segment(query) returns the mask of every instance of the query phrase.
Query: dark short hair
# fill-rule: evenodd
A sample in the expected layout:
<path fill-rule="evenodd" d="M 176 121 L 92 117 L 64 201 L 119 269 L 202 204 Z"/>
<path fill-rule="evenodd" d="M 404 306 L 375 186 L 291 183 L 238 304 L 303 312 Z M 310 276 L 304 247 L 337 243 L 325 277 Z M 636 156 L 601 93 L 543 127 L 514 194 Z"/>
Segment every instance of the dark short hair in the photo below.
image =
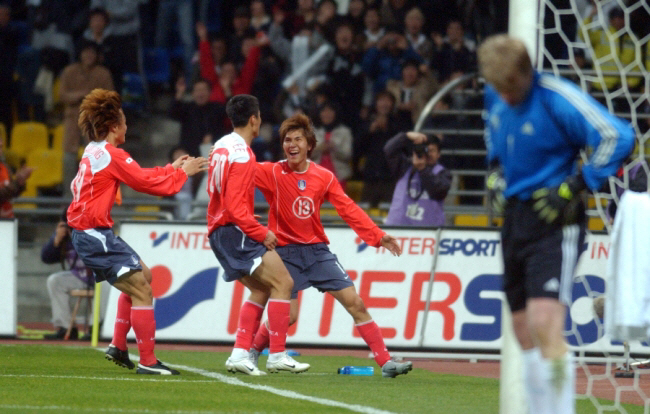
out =
<path fill-rule="evenodd" d="M 259 116 L 259 101 L 255 96 L 244 94 L 236 95 L 229 99 L 226 105 L 226 113 L 234 128 L 246 126 L 251 116 Z"/>
<path fill-rule="evenodd" d="M 206 83 L 209 89 L 211 88 L 211 84 L 207 79 L 202 77 L 198 77 L 194 82 L 192 85 L 192 87 L 200 83 Z"/>
<path fill-rule="evenodd" d="M 439 151 L 441 149 L 442 143 L 438 136 L 431 134 L 426 134 L 427 138 L 426 144 L 431 144 L 437 147 Z"/>
<path fill-rule="evenodd" d="M 106 23 L 106 24 L 110 23 L 110 17 L 108 13 L 105 9 L 100 7 L 96 7 L 96 8 L 91 9 L 89 13 L 89 18 L 95 15 L 101 15 L 104 19 Z"/>
<path fill-rule="evenodd" d="M 245 17 L 250 18 L 250 11 L 248 7 L 246 6 L 239 6 L 235 9 L 234 14 L 234 16 L 235 18 L 240 17 Z"/>
<path fill-rule="evenodd" d="M 410 59 L 406 59 L 402 64 L 402 70 L 410 66 L 415 67 L 419 72 L 420 62 L 415 59 L 411 58 Z"/>
<path fill-rule="evenodd" d="M 624 18 L 624 11 L 619 7 L 615 7 L 610 10 L 608 15 L 609 19 L 616 18 L 616 17 L 620 18 Z"/>

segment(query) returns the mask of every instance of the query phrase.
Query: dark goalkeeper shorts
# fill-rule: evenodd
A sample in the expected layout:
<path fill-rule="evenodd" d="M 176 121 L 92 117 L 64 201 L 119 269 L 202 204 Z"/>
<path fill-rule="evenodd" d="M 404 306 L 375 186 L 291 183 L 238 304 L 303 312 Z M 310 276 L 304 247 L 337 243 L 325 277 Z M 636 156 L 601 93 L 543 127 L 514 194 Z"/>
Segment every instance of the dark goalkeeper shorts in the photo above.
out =
<path fill-rule="evenodd" d="M 575 269 L 579 256 L 582 252 L 585 236 L 585 224 L 582 218 L 577 224 L 565 225 L 549 225 L 539 219 L 530 202 L 517 201 L 510 201 L 506 210 L 501 236 L 502 240 L 504 267 L 504 291 L 512 312 L 524 309 L 528 298 L 550 298 L 557 299 L 568 306 L 572 300 L 571 296 Z"/>
<path fill-rule="evenodd" d="M 348 275 L 339 262 L 336 256 L 329 249 L 326 243 L 316 243 L 318 244 L 298 245 L 292 245 L 277 247 L 276 251 L 282 259 L 294 282 L 294 285 L 291 297 L 295 299 L 300 291 L 312 286 L 322 292 L 331 291 L 337 291 L 354 285 Z"/>
<path fill-rule="evenodd" d="M 76 230 L 72 230 L 71 235 L 71 241 L 75 250 L 86 266 L 93 271 L 96 282 L 100 282 L 105 280 L 112 285 L 116 282 L 119 277 L 133 270 L 142 270 L 139 255 L 125 242 L 120 238 L 116 236 L 110 228 L 97 228 L 83 231 Z"/>
<path fill-rule="evenodd" d="M 223 278 L 227 283 L 253 273 L 262 262 L 262 256 L 267 252 L 267 248 L 262 244 L 248 237 L 236 225 L 228 225 L 217 228 L 209 236 L 210 246 L 224 271 L 222 274 Z"/>

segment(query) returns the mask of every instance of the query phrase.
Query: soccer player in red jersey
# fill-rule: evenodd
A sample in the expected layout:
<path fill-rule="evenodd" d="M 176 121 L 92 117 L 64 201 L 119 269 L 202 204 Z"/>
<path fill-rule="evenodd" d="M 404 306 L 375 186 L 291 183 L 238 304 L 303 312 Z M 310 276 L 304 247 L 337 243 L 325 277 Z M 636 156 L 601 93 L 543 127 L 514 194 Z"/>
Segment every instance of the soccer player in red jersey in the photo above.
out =
<path fill-rule="evenodd" d="M 284 121 L 279 129 L 286 160 L 274 163 L 259 163 L 255 181 L 270 205 L 269 227 L 277 236 L 277 250 L 294 281 L 291 304 L 290 325 L 297 320 L 297 292 L 312 286 L 329 293 L 343 305 L 353 318 L 358 332 L 370 348 L 385 377 L 394 377 L 400 374 L 405 374 L 412 369 L 412 362 L 399 363 L 392 360 L 385 346 L 379 327 L 373 320 L 353 284 L 336 257 L 328 248 L 329 242 L 320 219 L 320 206 L 327 200 L 335 207 L 338 213 L 367 244 L 377 247 L 382 246 L 398 257 L 401 253 L 401 248 L 394 237 L 385 233 L 369 218 L 367 214 L 348 197 L 332 172 L 309 160 L 309 156 L 317 143 L 311 122 L 307 116 L 298 114 Z M 256 362 L 259 354 L 269 343 L 269 330 L 265 323 L 258 328 L 250 358 Z"/>
<path fill-rule="evenodd" d="M 254 180 L 256 169 L 256 158 L 250 147 L 252 140 L 258 135 L 261 122 L 258 99 L 250 95 L 236 95 L 229 100 L 226 106 L 226 112 L 235 130 L 218 140 L 211 151 L 208 178 L 209 201 L 207 215 L 208 233 L 211 247 L 223 269 L 223 279 L 228 282 L 238 280 L 250 290 L 250 296 L 241 307 L 236 339 L 232 353 L 226 362 L 227 371 L 259 376 L 264 374 L 249 358 L 253 337 L 259 325 L 267 300 L 270 337 L 270 352 L 266 367 L 269 372 L 288 371 L 296 373 L 306 371 L 311 366 L 296 361 L 287 354 L 285 347 L 289 321 L 290 302 L 293 280 L 274 249 L 277 243 L 275 234 L 256 220 L 253 215 L 254 199 Z"/>
<path fill-rule="evenodd" d="M 142 261 L 136 252 L 112 231 L 113 221 L 110 214 L 120 183 L 124 183 L 138 191 L 153 195 L 168 196 L 177 193 L 190 176 L 207 169 L 207 159 L 182 157 L 165 167 L 141 168 L 126 151 L 117 147 L 124 143 L 127 128 L 119 93 L 102 89 L 95 89 L 84 98 L 81 104 L 78 124 L 82 132 L 90 141 L 86 147 L 79 165 L 79 170 L 71 185 L 73 200 L 67 211 L 68 225 L 72 228 L 71 237 L 72 244 L 86 266 L 92 269 L 97 282 L 105 280 L 122 292 L 118 300 L 118 307 L 113 340 L 106 352 L 106 358 L 121 366 L 131 369 L 135 366 L 129 359 L 126 340 L 127 333 L 133 326 L 140 355 L 137 374 L 150 374 L 175 375 L 180 373 L 164 365 L 154 356 L 155 334 L 155 324 L 151 284 L 151 271 Z"/>

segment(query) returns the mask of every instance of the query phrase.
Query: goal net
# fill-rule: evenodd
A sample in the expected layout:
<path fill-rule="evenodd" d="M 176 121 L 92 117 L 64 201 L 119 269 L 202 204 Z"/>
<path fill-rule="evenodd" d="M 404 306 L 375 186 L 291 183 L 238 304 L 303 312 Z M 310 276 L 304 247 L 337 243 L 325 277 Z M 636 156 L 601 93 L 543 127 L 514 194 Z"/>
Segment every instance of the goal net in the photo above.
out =
<path fill-rule="evenodd" d="M 607 189 L 589 196 L 590 229 L 610 230 L 609 205 L 618 203 L 621 190 L 629 188 L 632 172 L 642 168 L 648 174 L 647 162 L 650 152 L 650 4 L 647 0 L 542 0 L 536 1 L 510 0 L 510 33 L 523 39 L 534 53 L 537 68 L 572 80 L 608 108 L 611 113 L 630 121 L 636 131 L 637 143 L 634 153 L 617 177 L 610 178 Z M 605 334 L 603 320 L 595 314 L 593 304 L 605 291 L 604 269 L 589 269 L 579 265 L 573 288 L 573 299 L 565 328 L 565 336 L 577 358 L 576 405 L 578 413 L 639 412 L 650 414 L 650 369 L 650 363 L 644 363 L 650 356 L 650 346 L 638 341 L 623 343 L 613 341 Z M 522 397 L 514 395 L 516 387 L 503 385 L 521 383 L 513 380 L 522 367 L 511 359 L 513 338 L 508 338 L 504 325 L 504 348 L 502 354 L 502 378 L 501 413 L 521 412 L 521 408 L 509 409 L 513 401 L 520 401 Z M 607 234 L 589 236 L 588 250 L 582 255 L 603 255 L 605 262 L 609 249 Z M 523 395 L 523 384 L 515 392 Z"/>

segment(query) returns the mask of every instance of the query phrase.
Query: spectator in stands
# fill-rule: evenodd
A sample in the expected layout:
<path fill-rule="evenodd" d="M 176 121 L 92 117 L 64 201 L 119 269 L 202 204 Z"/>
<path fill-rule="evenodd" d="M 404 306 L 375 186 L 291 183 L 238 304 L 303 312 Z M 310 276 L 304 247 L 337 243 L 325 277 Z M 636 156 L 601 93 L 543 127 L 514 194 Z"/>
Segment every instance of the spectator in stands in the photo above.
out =
<path fill-rule="evenodd" d="M 240 6 L 235 9 L 232 22 L 233 30 L 228 39 L 229 59 L 237 63 L 244 62 L 245 57 L 242 51 L 242 47 L 245 39 L 250 38 L 255 38 L 257 32 L 250 26 L 251 16 L 248 7 L 244 6 Z"/>
<path fill-rule="evenodd" d="M 265 3 L 263 0 L 252 0 L 250 6 L 251 14 L 250 25 L 256 32 L 260 32 L 268 33 L 271 23 L 271 17 L 267 13 Z"/>
<path fill-rule="evenodd" d="M 341 17 L 337 15 L 338 4 L 333 0 L 321 0 L 318 4 L 316 18 L 316 26 L 326 40 L 332 44 L 334 41 L 334 34 L 336 26 L 342 21 Z"/>
<path fill-rule="evenodd" d="M 350 0 L 348 6 L 348 10 L 347 19 L 352 26 L 354 30 L 355 36 L 363 33 L 365 26 L 364 21 L 364 17 L 366 10 L 366 0 Z"/>
<path fill-rule="evenodd" d="M 346 180 L 350 178 L 352 174 L 351 162 L 352 158 L 353 140 L 352 132 L 349 127 L 339 122 L 337 118 L 337 105 L 333 102 L 329 101 L 321 106 L 319 113 L 319 127 L 315 129 L 316 144 L 312 153 L 312 160 L 332 172 L 336 177 L 343 188 L 345 187 Z"/>
<path fill-rule="evenodd" d="M 368 48 L 362 60 L 362 65 L 365 72 L 374 81 L 372 90 L 376 93 L 385 89 L 386 84 L 389 79 L 395 79 L 399 80 L 401 77 L 402 64 L 407 60 L 415 60 L 422 63 L 422 58 L 410 47 L 405 37 L 398 32 L 390 29 L 387 34 L 379 40 L 376 46 Z"/>
<path fill-rule="evenodd" d="M 158 3 L 158 11 L 156 25 L 156 47 L 171 49 L 173 45 L 169 44 L 169 34 L 176 29 L 182 45 L 183 51 L 184 76 L 189 81 L 192 77 L 192 57 L 195 51 L 194 42 L 194 6 L 192 0 L 160 0 Z"/>
<path fill-rule="evenodd" d="M 364 51 L 372 47 L 376 47 L 377 43 L 383 38 L 386 33 L 385 27 L 381 26 L 379 10 L 375 7 L 368 7 L 365 12 L 364 17 L 363 44 Z"/>
<path fill-rule="evenodd" d="M 187 102 L 183 100 L 186 90 L 186 83 L 184 78 L 180 77 L 177 81 L 175 87 L 176 91 L 174 100 L 169 112 L 169 116 L 181 123 L 181 133 L 178 145 L 194 158 L 200 156 L 200 145 L 213 143 L 227 132 L 224 124 L 225 108 L 222 104 L 209 101 L 210 95 L 210 83 L 204 79 L 199 79 L 192 85 L 192 102 Z"/>
<path fill-rule="evenodd" d="M 102 46 L 102 55 L 107 52 L 104 47 L 104 43 L 110 35 L 110 29 L 108 29 L 110 21 L 108 13 L 103 8 L 98 8 L 90 11 L 87 28 L 83 34 L 83 39 L 90 41 Z"/>
<path fill-rule="evenodd" d="M 392 79 L 387 82 L 386 90 L 393 94 L 396 100 L 396 107 L 397 115 L 403 118 L 403 122 L 412 126 L 416 123 L 420 113 L 437 88 L 437 83 L 428 70 L 420 71 L 421 65 L 416 61 L 410 60 L 403 63 L 401 80 L 394 80 Z"/>
<path fill-rule="evenodd" d="M 12 169 L 7 163 L 5 159 L 4 148 L 4 143 L 0 139 L 0 218 L 14 218 L 13 209 L 11 200 L 21 194 L 26 189 L 26 183 L 32 172 L 33 168 L 25 166 L 20 167 L 14 175 Z"/>
<path fill-rule="evenodd" d="M 286 24 L 288 24 L 288 34 L 293 37 L 298 34 L 308 25 L 315 23 L 316 15 L 315 3 L 314 0 L 297 0 L 297 9 L 293 12 L 290 13 L 287 19 Z M 283 12 L 282 10 L 278 9 L 273 13 Z M 285 24 L 284 21 L 280 24 Z"/>
<path fill-rule="evenodd" d="M 94 288 L 94 281 L 91 270 L 86 267 L 76 252 L 70 240 L 70 229 L 67 223 L 67 206 L 59 221 L 53 234 L 41 250 L 41 260 L 47 264 L 60 264 L 62 270 L 53 273 L 47 277 L 47 288 L 51 303 L 52 315 L 52 323 L 57 332 L 44 335 L 44 339 L 54 340 L 59 339 L 64 339 L 67 330 L 71 322 L 70 295 L 71 290 L 85 290 Z M 68 339 L 78 339 L 79 335 L 77 326 L 73 326 Z M 89 321 L 93 321 L 92 312 Z"/>
<path fill-rule="evenodd" d="M 432 57 L 431 64 L 432 69 L 436 71 L 438 76 L 438 81 L 442 84 L 449 82 L 453 74 L 460 72 L 464 74 L 476 70 L 476 55 L 473 43 L 465 40 L 463 27 L 459 20 L 451 20 L 448 25 L 445 38 L 435 32 L 433 36 L 435 45 Z"/>
<path fill-rule="evenodd" d="M 107 66 L 110 67 L 114 74 L 113 79 L 117 91 L 121 91 L 122 79 L 124 73 L 139 73 L 141 65 L 139 32 L 140 28 L 139 6 L 149 0 L 91 0 L 90 9 L 100 8 L 104 9 L 108 14 L 111 21 L 107 30 L 110 30 L 112 44 L 117 45 L 105 54 L 104 58 Z"/>
<path fill-rule="evenodd" d="M 439 163 L 441 142 L 439 138 L 433 135 L 429 136 L 418 132 L 411 131 L 406 133 L 402 132 L 389 140 L 384 147 L 385 154 L 394 176 L 400 177 L 396 185 L 389 212 L 385 221 L 386 225 L 439 227 L 445 225 L 445 216 L 443 208 L 443 202 L 451 186 L 451 173 Z"/>
<path fill-rule="evenodd" d="M 0 122 L 3 123 L 7 131 L 10 131 L 12 126 L 12 111 L 11 107 L 16 95 L 16 91 L 14 81 L 14 70 L 16 66 L 19 42 L 18 35 L 16 31 L 10 26 L 11 14 L 11 10 L 10 6 L 0 3 L 0 56 L 3 56 L 0 60 Z"/>
<path fill-rule="evenodd" d="M 426 65 L 431 61 L 433 53 L 433 43 L 423 33 L 423 29 L 425 22 L 425 16 L 419 8 L 413 8 L 405 15 L 405 36 L 411 48 L 418 53 Z"/>
<path fill-rule="evenodd" d="M 410 5 L 408 0 L 384 0 L 381 5 L 380 12 L 382 26 L 392 28 L 400 32 L 404 32 L 404 27 L 405 17 Z"/>
<path fill-rule="evenodd" d="M 593 56 L 595 64 L 604 72 L 619 72 L 619 66 L 627 68 L 637 59 L 635 45 L 628 31 L 618 34 L 625 26 L 625 16 L 623 10 L 619 7 L 614 7 L 608 12 L 609 26 L 605 28 L 590 24 L 597 14 L 593 13 L 586 17 L 583 23 L 587 28 L 588 39 L 584 39 L 583 31 L 580 29 L 580 36 L 587 43 L 587 47 Z M 622 87 L 622 81 L 620 76 L 604 75 L 601 81 L 592 82 L 592 87 L 597 90 L 614 91 Z M 639 75 L 626 77 L 626 88 L 631 91 L 638 91 L 642 86 L 643 77 Z M 640 72 L 640 67 L 636 66 L 630 70 Z"/>
<path fill-rule="evenodd" d="M 363 94 L 363 88 L 359 86 L 364 84 L 365 80 L 361 63 L 361 54 L 354 43 L 354 31 L 352 26 L 347 23 L 343 23 L 336 28 L 335 37 L 335 41 L 336 49 L 329 63 L 326 73 L 329 85 L 329 90 L 332 95 L 331 98 L 340 105 L 341 109 L 339 115 L 340 121 L 349 126 L 356 125 L 361 110 Z"/>
<path fill-rule="evenodd" d="M 392 94 L 386 91 L 382 91 L 376 95 L 374 113 L 370 115 L 369 119 L 364 125 L 358 139 L 355 143 L 355 166 L 363 157 L 365 161 L 362 172 L 364 185 L 360 201 L 369 202 L 374 208 L 381 202 L 390 202 L 393 193 L 395 178 L 392 174 L 384 153 L 383 149 L 387 141 L 398 133 L 407 129 L 394 114 L 395 98 Z"/>
<path fill-rule="evenodd" d="M 208 35 L 206 26 L 199 22 L 196 26 L 198 36 L 200 41 L 199 46 L 200 75 L 211 83 L 211 88 L 210 101 L 220 103 L 225 105 L 227 100 L 232 96 L 240 94 L 250 94 L 252 89 L 259 62 L 261 42 L 251 47 L 245 48 L 241 48 L 247 53 L 245 62 L 239 73 L 234 62 L 223 62 L 221 65 L 221 72 L 217 73 L 208 41 Z"/>
<path fill-rule="evenodd" d="M 112 90 L 113 86 L 111 75 L 107 68 L 99 64 L 100 52 L 97 44 L 90 42 L 86 42 L 81 47 L 79 55 L 79 61 L 68 66 L 63 71 L 60 81 L 60 98 L 64 105 L 64 136 L 63 149 L 64 153 L 63 178 L 64 195 L 71 196 L 70 184 L 77 172 L 78 165 L 77 160 L 79 147 L 82 136 L 78 125 L 79 107 L 84 97 L 93 89 L 100 88 Z"/>

